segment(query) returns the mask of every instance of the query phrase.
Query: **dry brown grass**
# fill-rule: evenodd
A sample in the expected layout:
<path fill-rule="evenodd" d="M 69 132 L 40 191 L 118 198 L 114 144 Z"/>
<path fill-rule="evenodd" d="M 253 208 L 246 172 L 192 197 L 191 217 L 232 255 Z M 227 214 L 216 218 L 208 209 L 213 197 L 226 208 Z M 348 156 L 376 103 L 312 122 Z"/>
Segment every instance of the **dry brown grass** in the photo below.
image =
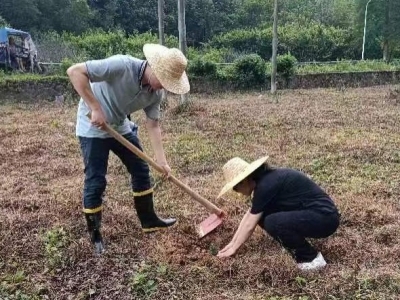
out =
<path fill-rule="evenodd" d="M 367 89 L 294 91 L 280 93 L 278 103 L 268 95 L 244 94 L 209 96 L 194 96 L 194 104 L 186 113 L 174 114 L 174 99 L 163 122 L 166 151 L 175 174 L 205 197 L 213 199 L 222 185 L 221 167 L 230 157 L 239 156 L 250 161 L 268 153 L 273 164 L 301 169 L 309 174 L 333 196 L 342 213 L 342 225 L 335 235 L 325 240 L 315 242 L 325 255 L 330 265 L 323 271 L 312 274 L 300 274 L 292 261 L 271 238 L 266 237 L 259 228 L 235 258 L 222 261 L 213 256 L 216 250 L 228 242 L 246 209 L 246 203 L 231 193 L 227 202 L 217 202 L 231 215 L 223 227 L 200 241 L 195 235 L 194 226 L 209 214 L 179 189 L 169 183 L 159 182 L 156 174 L 156 208 L 161 215 L 176 215 L 180 222 L 167 232 L 142 235 L 133 207 L 128 174 L 115 156 L 111 156 L 105 202 L 103 229 L 108 249 L 108 253 L 99 259 L 92 254 L 81 209 L 83 169 L 74 127 L 76 106 L 57 107 L 50 104 L 2 103 L 0 110 L 0 162 L 2 173 L 0 185 L 0 299 L 106 299 L 303 299 L 399 299 L 400 283 L 400 230 L 399 212 L 400 180 L 400 109 L 398 103 L 387 96 L 388 86 Z M 144 132 L 140 132 L 145 149 L 151 151 Z M 143 113 L 136 113 L 140 125 L 143 121 Z"/>

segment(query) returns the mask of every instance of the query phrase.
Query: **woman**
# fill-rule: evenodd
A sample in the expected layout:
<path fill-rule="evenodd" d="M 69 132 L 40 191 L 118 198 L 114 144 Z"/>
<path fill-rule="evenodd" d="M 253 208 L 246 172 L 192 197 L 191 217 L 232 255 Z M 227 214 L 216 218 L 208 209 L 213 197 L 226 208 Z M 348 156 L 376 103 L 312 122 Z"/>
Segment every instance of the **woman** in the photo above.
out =
<path fill-rule="evenodd" d="M 316 250 L 305 238 L 324 238 L 333 234 L 339 226 L 339 213 L 333 201 L 320 187 L 303 173 L 290 168 L 272 168 L 266 162 L 269 157 L 263 157 L 250 164 L 237 157 L 227 162 L 223 167 L 223 171 L 226 182 L 218 197 L 219 198 L 231 189 L 246 196 L 252 196 L 251 208 L 247 211 L 230 243 L 220 251 L 217 256 L 221 258 L 234 255 L 239 248 L 251 235 L 258 224 L 290 253 L 297 263 L 299 268 L 303 270 L 315 270 L 325 266 L 326 262 L 321 253 Z"/>

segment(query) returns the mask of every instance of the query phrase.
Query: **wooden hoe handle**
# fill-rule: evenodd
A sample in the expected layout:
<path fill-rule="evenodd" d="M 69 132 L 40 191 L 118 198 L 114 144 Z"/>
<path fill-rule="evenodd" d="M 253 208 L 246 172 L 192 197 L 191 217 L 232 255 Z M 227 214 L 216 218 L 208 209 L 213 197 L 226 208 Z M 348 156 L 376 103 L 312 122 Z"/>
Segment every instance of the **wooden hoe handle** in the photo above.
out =
<path fill-rule="evenodd" d="M 161 173 L 164 173 L 164 169 L 159 165 L 151 158 L 131 143 L 120 134 L 107 124 L 105 124 L 104 130 L 139 157 L 151 165 L 155 169 Z M 222 212 L 222 210 L 212 203 L 198 194 L 188 186 L 179 180 L 175 176 L 171 175 L 167 178 L 179 187 L 188 194 L 194 199 L 202 205 L 207 208 L 207 210 L 218 215 L 219 216 Z"/>

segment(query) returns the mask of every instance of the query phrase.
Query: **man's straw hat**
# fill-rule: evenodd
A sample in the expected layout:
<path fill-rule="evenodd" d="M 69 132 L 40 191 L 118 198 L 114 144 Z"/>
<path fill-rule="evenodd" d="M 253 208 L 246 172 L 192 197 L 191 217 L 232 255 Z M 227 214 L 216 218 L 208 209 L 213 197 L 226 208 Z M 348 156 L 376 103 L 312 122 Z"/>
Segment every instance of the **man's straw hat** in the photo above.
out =
<path fill-rule="evenodd" d="M 268 157 L 269 156 L 265 156 L 261 158 L 249 164 L 249 163 L 238 157 L 233 158 L 226 163 L 223 167 L 223 172 L 226 184 L 222 189 L 217 198 L 219 198 L 251 174 L 267 161 Z"/>
<path fill-rule="evenodd" d="M 183 53 L 178 48 L 170 48 L 157 44 L 145 44 L 143 47 L 144 54 L 155 75 L 165 89 L 175 94 L 186 94 L 190 89 L 189 81 L 185 71 L 187 64 L 187 60 Z"/>

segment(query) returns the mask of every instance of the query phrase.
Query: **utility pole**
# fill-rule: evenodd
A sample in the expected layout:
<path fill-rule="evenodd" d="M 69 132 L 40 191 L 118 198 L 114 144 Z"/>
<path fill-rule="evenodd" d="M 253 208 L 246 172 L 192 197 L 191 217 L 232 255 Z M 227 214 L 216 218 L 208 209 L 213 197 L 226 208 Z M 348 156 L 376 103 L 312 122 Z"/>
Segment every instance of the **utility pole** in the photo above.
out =
<path fill-rule="evenodd" d="M 365 44 L 366 36 L 366 32 L 367 16 L 368 7 L 369 3 L 373 0 L 369 0 L 366 5 L 365 11 L 364 26 L 363 42 L 362 49 L 362 60 L 364 60 Z"/>
<path fill-rule="evenodd" d="M 186 57 L 187 49 L 186 33 L 185 16 L 185 0 L 178 0 L 178 21 L 179 41 L 179 48 Z M 188 94 L 183 94 L 185 95 L 181 95 L 179 105 L 184 105 L 188 104 L 189 98 L 188 99 Z"/>
<path fill-rule="evenodd" d="M 273 30 L 272 51 L 272 57 L 271 61 L 272 65 L 271 82 L 271 94 L 275 94 L 277 89 L 276 85 L 277 75 L 277 56 L 278 36 L 277 28 L 278 24 L 278 0 L 274 0 L 274 8 L 273 19 L 274 17 L 273 26 Z"/>

